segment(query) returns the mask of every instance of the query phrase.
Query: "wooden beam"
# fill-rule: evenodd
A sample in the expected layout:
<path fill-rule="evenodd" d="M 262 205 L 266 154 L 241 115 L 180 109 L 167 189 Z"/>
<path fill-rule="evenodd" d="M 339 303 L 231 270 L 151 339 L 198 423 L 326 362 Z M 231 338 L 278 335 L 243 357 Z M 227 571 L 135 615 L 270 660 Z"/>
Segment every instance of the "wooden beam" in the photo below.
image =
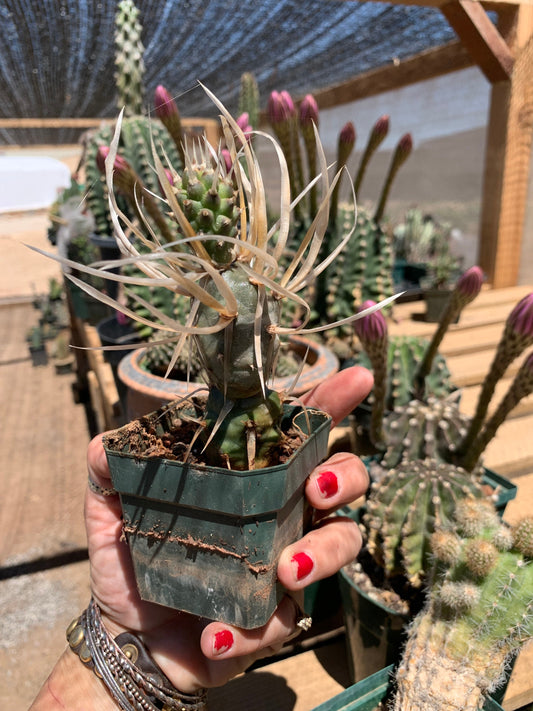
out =
<path fill-rule="evenodd" d="M 527 46 L 518 54 L 511 82 L 501 82 L 493 85 L 487 139 L 480 232 L 479 262 L 494 288 L 515 285 L 518 280 L 526 208 L 533 137 L 533 26 Z"/>
<path fill-rule="evenodd" d="M 434 78 L 450 72 L 466 68 L 475 64 L 465 48 L 457 41 L 434 49 L 425 51 L 405 60 L 363 73 L 346 82 L 317 91 L 313 94 L 320 108 L 328 108 L 403 87 L 420 81 Z"/>
<path fill-rule="evenodd" d="M 508 80 L 511 75 L 513 67 L 513 56 L 507 44 L 483 8 L 477 0 L 452 0 L 439 8 L 442 12 L 488 80 L 492 83 Z"/>

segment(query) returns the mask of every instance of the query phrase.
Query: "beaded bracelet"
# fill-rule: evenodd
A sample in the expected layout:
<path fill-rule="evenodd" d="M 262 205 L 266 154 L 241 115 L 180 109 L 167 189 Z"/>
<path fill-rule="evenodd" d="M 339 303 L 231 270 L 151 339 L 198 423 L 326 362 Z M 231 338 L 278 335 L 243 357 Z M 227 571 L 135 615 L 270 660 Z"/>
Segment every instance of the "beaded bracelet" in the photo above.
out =
<path fill-rule="evenodd" d="M 67 639 L 70 647 L 78 656 L 84 665 L 91 669 L 103 681 L 111 695 L 123 711 L 203 711 L 207 709 L 206 690 L 201 690 L 195 694 L 184 694 L 175 688 L 151 657 L 139 638 L 128 632 L 122 633 L 113 641 L 102 622 L 98 605 L 91 599 L 89 606 L 78 618 L 73 620 L 66 630 Z"/>

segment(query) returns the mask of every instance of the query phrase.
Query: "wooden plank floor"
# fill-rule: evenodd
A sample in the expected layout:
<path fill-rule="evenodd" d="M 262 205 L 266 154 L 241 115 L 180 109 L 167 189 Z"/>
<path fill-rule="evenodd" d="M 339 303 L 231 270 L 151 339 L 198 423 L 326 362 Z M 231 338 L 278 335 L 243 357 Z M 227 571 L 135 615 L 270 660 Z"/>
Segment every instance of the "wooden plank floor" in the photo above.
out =
<path fill-rule="evenodd" d="M 82 511 L 86 472 L 85 453 L 90 434 L 84 407 L 75 403 L 72 393 L 73 376 L 56 376 L 52 366 L 31 367 L 23 335 L 36 317 L 28 303 L 0 307 L 0 397 L 4 405 L 0 453 L 0 479 L 3 489 L 0 524 L 0 599 L 3 613 L 0 646 L 0 697 L 3 709 L 27 708 L 64 645 L 64 627 L 85 605 L 89 595 L 87 562 L 75 557 L 85 544 Z M 211 711 L 233 708 L 246 710 L 310 711 L 314 706 L 340 692 L 349 682 L 343 638 L 318 649 L 311 649 L 246 674 L 211 695 Z M 519 298 L 532 290 L 528 286 L 483 292 L 450 330 L 442 347 L 454 376 L 469 383 L 464 389 L 460 407 L 472 414 L 479 390 L 503 328 L 504 320 Z M 533 401 L 530 396 L 513 413 L 487 451 L 486 464 L 514 480 L 518 485 L 518 497 L 507 508 L 506 517 L 510 520 L 530 511 L 533 492 Z M 533 649 L 519 658 L 504 707 L 510 711 L 533 701 L 533 688 L 530 671 L 533 666 Z M 419 320 L 424 305 L 419 301 L 397 305 L 391 332 L 430 336 L 436 327 Z M 498 387 L 497 398 L 501 397 L 510 382 L 509 378 Z M 43 560 L 50 562 L 47 570 L 39 568 Z M 26 429 L 18 430 L 19 422 L 26 422 Z"/>

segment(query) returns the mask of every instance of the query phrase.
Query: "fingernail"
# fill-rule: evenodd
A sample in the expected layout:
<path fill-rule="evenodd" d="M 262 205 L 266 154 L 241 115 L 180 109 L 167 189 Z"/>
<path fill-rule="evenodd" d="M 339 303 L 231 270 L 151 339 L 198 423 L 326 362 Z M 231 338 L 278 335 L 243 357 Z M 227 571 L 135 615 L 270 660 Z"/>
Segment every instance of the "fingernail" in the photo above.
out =
<path fill-rule="evenodd" d="M 312 570 L 314 565 L 312 560 L 305 552 L 301 552 L 296 554 L 292 557 L 292 562 L 296 564 L 296 577 L 298 581 L 309 575 Z"/>
<path fill-rule="evenodd" d="M 325 498 L 329 498 L 336 494 L 338 490 L 338 481 L 337 477 L 335 473 L 331 471 L 325 471 L 320 474 L 317 479 L 317 483 L 320 491 Z"/>
<path fill-rule="evenodd" d="M 213 647 L 216 654 L 221 654 L 229 650 L 233 646 L 234 640 L 232 632 L 229 630 L 223 630 L 216 633 L 214 637 L 214 643 Z"/>

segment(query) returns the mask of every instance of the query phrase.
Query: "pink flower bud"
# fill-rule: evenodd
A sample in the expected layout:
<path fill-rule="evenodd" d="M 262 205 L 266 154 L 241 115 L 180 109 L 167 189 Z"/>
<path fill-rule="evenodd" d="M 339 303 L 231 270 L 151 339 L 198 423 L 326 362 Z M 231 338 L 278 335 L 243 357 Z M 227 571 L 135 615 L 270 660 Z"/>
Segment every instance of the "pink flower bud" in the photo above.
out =
<path fill-rule="evenodd" d="M 110 150 L 108 146 L 99 146 L 97 151 L 96 158 L 96 163 L 98 168 L 102 174 L 105 174 L 105 161 L 108 155 Z"/>
<path fill-rule="evenodd" d="M 480 292 L 483 282 L 484 277 L 483 272 L 479 266 L 473 266 L 463 273 L 457 282 L 455 287 L 462 295 L 470 300 L 474 299 Z"/>
<path fill-rule="evenodd" d="M 224 161 L 225 166 L 228 174 L 231 172 L 233 165 L 230 153 L 228 149 L 222 149 L 221 152 L 221 156 Z"/>
<path fill-rule="evenodd" d="M 382 311 L 378 310 L 355 321 L 354 322 L 354 329 L 357 335 L 363 344 L 374 343 L 381 341 L 387 337 L 388 333 L 387 323 Z M 374 306 L 376 302 L 367 299 L 358 310 L 359 313 L 370 307 Z"/>
<path fill-rule="evenodd" d="M 280 92 L 280 96 L 283 103 L 286 109 L 288 116 L 291 117 L 296 116 L 296 109 L 293 100 L 289 92 L 285 91 Z"/>
<path fill-rule="evenodd" d="M 270 123 L 275 124 L 281 123 L 287 119 L 286 109 L 278 91 L 272 91 L 269 98 L 267 106 L 267 110 Z"/>
<path fill-rule="evenodd" d="M 128 175 L 132 173 L 131 167 L 127 160 L 118 154 L 115 157 L 113 168 L 115 172 L 121 175 Z M 109 147 L 105 146 L 100 146 L 97 151 L 96 160 L 97 165 L 100 171 L 105 175 L 105 162 L 109 153 Z"/>
<path fill-rule="evenodd" d="M 319 122 L 318 109 L 318 105 L 315 99 L 311 94 L 307 94 L 302 101 L 299 108 L 299 120 L 301 125 L 307 125 L 313 122 L 318 126 Z"/>
<path fill-rule="evenodd" d="M 252 132 L 253 132 L 253 128 L 249 122 L 249 115 L 246 111 L 237 118 L 236 122 L 246 136 L 247 141 L 250 141 Z"/>
<path fill-rule="evenodd" d="M 352 122 L 347 122 L 341 130 L 339 137 L 339 143 L 352 148 L 355 143 L 356 139 L 356 133 L 354 125 Z"/>
<path fill-rule="evenodd" d="M 533 340 L 533 293 L 530 293 L 519 301 L 510 314 L 507 320 L 507 325 L 513 331 L 523 337 Z"/>
<path fill-rule="evenodd" d="M 171 95 L 162 85 L 157 85 L 154 95 L 154 104 L 156 115 L 161 119 L 179 114 L 177 107 Z"/>
<path fill-rule="evenodd" d="M 373 128 L 372 131 L 373 136 L 383 138 L 388 134 L 390 120 L 388 115 L 383 115 L 378 119 Z"/>
<path fill-rule="evenodd" d="M 407 133 L 402 136 L 397 146 L 397 152 L 399 157 L 404 160 L 408 157 L 412 150 L 413 146 L 413 142 L 411 134 Z"/>

